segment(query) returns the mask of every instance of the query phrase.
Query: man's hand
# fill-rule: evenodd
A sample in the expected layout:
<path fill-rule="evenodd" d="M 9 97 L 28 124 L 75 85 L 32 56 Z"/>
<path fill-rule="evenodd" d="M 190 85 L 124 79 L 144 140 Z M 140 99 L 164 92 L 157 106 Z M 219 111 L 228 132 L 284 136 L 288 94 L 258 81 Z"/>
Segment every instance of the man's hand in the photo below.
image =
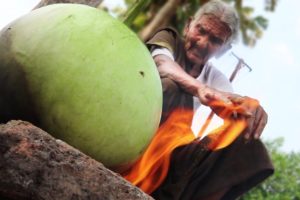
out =
<path fill-rule="evenodd" d="M 237 110 L 242 110 L 247 112 L 249 114 L 245 115 L 241 114 L 243 113 L 239 113 L 238 117 L 240 117 L 246 119 L 247 123 L 247 127 L 245 131 L 245 138 L 248 139 L 258 139 L 261 135 L 267 123 L 268 119 L 268 115 L 256 99 L 255 99 L 245 96 L 246 97 L 237 98 L 233 98 L 229 97 L 229 98 L 233 103 L 233 104 L 237 106 Z"/>
<path fill-rule="evenodd" d="M 263 130 L 267 122 L 268 117 L 266 113 L 257 100 L 249 97 L 243 97 L 239 95 L 231 93 L 223 92 L 214 89 L 207 86 L 204 86 L 198 89 L 198 97 L 201 103 L 210 107 L 216 114 L 222 118 L 245 119 L 247 123 L 247 127 L 245 131 L 245 139 L 258 139 L 262 133 Z"/>
<path fill-rule="evenodd" d="M 212 107 L 216 108 L 220 106 L 220 107 L 224 108 L 232 104 L 231 100 L 227 97 L 229 97 L 229 93 L 223 92 L 217 90 L 207 86 L 203 84 L 202 86 L 198 88 L 197 95 L 201 104 Z M 218 111 L 217 114 L 219 114 Z M 213 106 L 214 105 L 216 106 Z"/>

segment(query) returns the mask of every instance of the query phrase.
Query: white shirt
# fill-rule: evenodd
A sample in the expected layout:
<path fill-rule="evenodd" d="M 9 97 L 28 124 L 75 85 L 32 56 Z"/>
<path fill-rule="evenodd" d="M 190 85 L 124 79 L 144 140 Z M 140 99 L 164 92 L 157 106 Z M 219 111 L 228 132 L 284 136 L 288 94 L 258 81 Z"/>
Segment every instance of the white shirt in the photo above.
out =
<path fill-rule="evenodd" d="M 206 63 L 201 73 L 197 78 L 197 80 L 204 84 L 205 84 L 210 87 L 223 91 L 228 92 L 233 92 L 233 90 L 232 86 L 227 77 L 210 63 L 208 63 L 210 62 Z M 205 109 L 206 114 L 200 108 L 201 103 L 197 97 L 193 97 L 193 101 L 194 115 L 192 125 L 192 129 L 195 135 L 197 135 L 202 125 L 207 117 L 209 112 L 210 112 L 210 109 L 206 107 Z M 175 60 L 174 56 L 171 51 L 170 51 L 166 48 L 155 48 L 151 53 L 152 57 L 153 57 L 157 55 L 165 55 L 172 59 L 173 61 Z M 215 122 L 215 124 L 220 124 L 220 120 L 219 122 Z M 218 118 L 217 116 L 213 118 Z M 200 118 L 201 120 L 203 122 L 200 122 Z"/>

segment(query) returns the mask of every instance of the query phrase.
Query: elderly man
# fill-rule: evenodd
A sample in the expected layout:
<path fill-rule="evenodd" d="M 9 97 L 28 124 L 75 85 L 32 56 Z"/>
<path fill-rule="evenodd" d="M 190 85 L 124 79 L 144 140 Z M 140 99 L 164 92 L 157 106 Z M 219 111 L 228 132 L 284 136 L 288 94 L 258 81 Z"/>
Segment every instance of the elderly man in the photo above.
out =
<path fill-rule="evenodd" d="M 208 62 L 209 58 L 225 52 L 237 36 L 239 23 L 238 17 L 235 10 L 228 5 L 218 0 L 213 0 L 202 6 L 195 16 L 188 21 L 184 30 L 184 36 L 183 40 L 173 28 L 165 28 L 158 31 L 146 42 L 149 48 L 160 73 L 164 93 L 163 100 L 163 115 L 160 123 L 164 123 L 174 109 L 194 109 L 201 104 L 211 107 L 216 113 L 222 117 L 222 111 L 231 105 L 239 105 L 240 109 L 233 115 L 247 119 L 247 129 L 232 144 L 221 150 L 210 152 L 201 145 L 201 141 L 195 141 L 190 144 L 179 147 L 173 152 L 169 171 L 164 183 L 152 194 L 157 199 L 183 200 L 206 199 L 234 199 L 262 181 L 273 173 L 273 166 L 265 149 L 259 138 L 267 121 L 267 114 L 255 99 L 240 96 L 232 93 L 232 88 L 228 79 Z M 221 107 L 216 107 L 213 103 L 214 99 L 224 103 Z M 257 102 L 253 104 L 249 102 Z"/>

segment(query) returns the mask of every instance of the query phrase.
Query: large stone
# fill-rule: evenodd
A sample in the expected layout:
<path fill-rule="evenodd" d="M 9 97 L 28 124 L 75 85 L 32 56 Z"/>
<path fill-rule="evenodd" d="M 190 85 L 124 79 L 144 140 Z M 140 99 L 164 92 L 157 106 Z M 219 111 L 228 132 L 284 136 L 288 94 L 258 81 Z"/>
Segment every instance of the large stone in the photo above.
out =
<path fill-rule="evenodd" d="M 11 121 L 6 124 L 0 124 L 0 199 L 3 200 L 55 200 L 72 200 L 70 199 L 84 200 L 154 200 L 153 199 L 115 173 L 106 168 L 100 163 L 89 157 L 65 143 L 52 137 L 47 133 L 27 122 L 19 121 Z"/>

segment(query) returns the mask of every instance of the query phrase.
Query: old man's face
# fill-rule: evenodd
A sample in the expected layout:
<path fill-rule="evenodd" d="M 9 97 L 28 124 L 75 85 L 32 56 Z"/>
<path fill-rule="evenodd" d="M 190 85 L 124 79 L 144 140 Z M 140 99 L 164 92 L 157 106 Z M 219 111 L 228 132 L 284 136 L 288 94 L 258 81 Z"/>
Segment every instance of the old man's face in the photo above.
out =
<path fill-rule="evenodd" d="M 189 60 L 193 63 L 199 65 L 203 65 L 213 56 L 219 51 L 231 34 L 230 28 L 214 16 L 210 15 L 205 15 L 196 20 L 192 20 L 186 27 L 184 31 L 185 39 L 185 46 L 186 54 Z"/>

